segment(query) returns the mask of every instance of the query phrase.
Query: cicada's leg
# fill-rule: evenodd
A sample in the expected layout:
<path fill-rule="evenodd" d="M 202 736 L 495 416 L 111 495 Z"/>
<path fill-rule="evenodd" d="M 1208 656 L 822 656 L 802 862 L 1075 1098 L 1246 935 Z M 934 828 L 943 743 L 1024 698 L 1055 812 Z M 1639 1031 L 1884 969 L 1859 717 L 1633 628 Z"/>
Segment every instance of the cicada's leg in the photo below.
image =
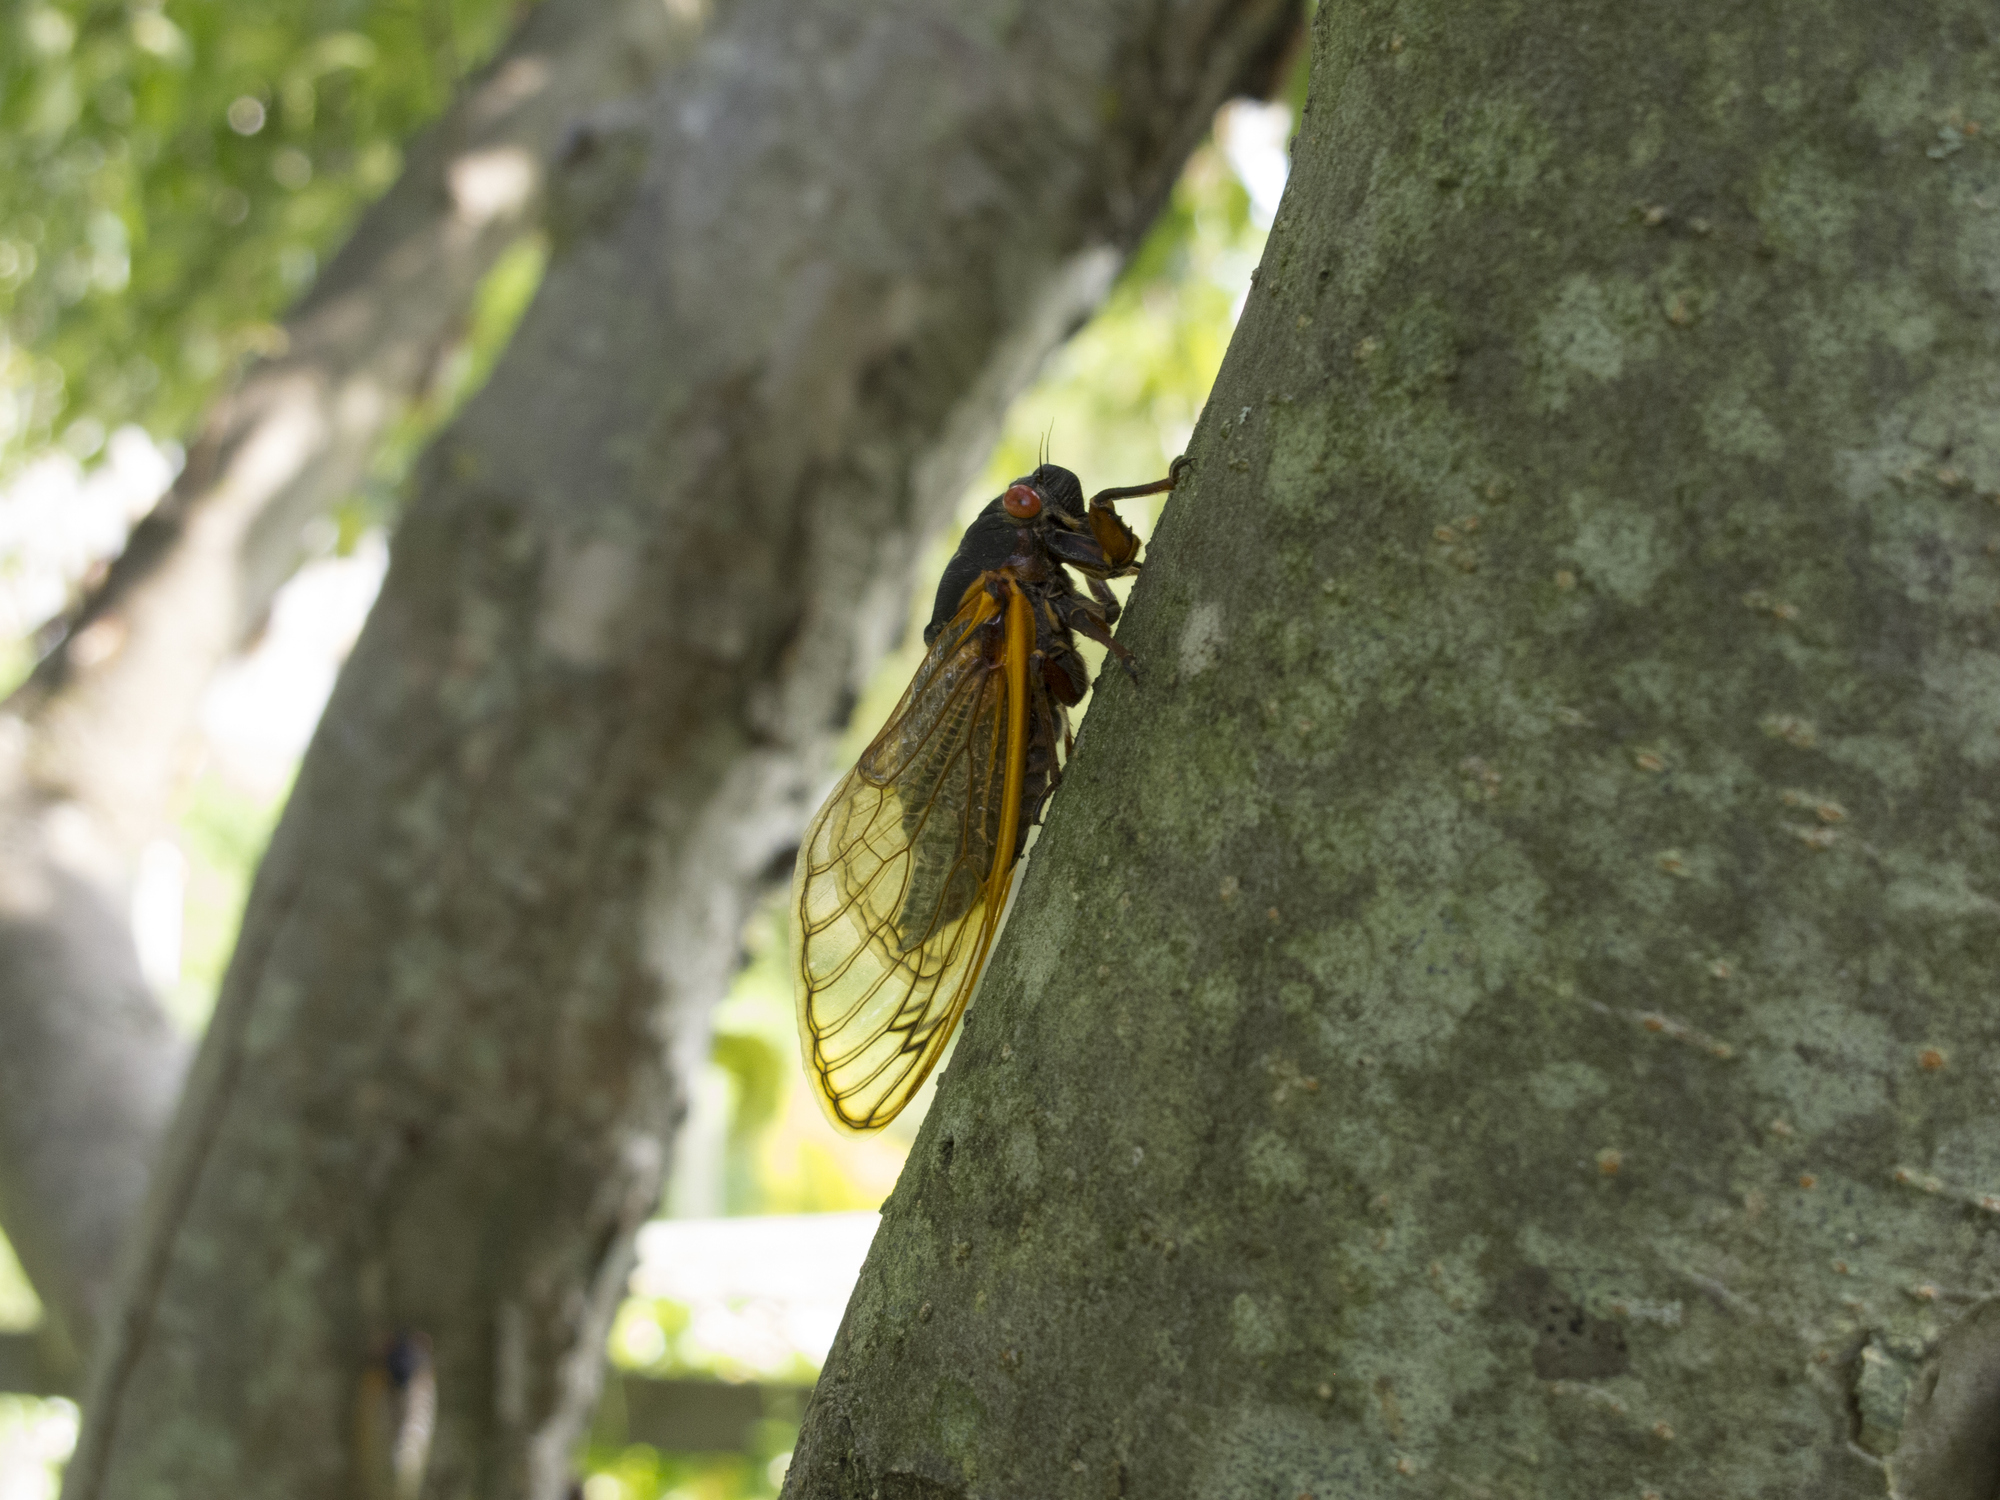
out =
<path fill-rule="evenodd" d="M 1131 652 L 1117 641 L 1108 630 L 1104 619 L 1099 611 L 1083 600 L 1073 596 L 1058 605 L 1065 623 L 1073 630 L 1105 647 L 1134 682 L 1138 681 L 1137 663 Z"/>
<path fill-rule="evenodd" d="M 1069 645 L 1053 640 L 1035 654 L 1035 671 L 1038 679 L 1055 702 L 1067 706 L 1072 706 L 1080 701 L 1089 688 L 1088 673 L 1081 657 Z"/>
<path fill-rule="evenodd" d="M 1061 766 L 1052 745 L 1047 749 L 1046 778 L 1032 807 L 1026 814 L 1027 825 L 1039 824 L 1043 821 L 1048 804 L 1062 780 Z M 1064 736 L 1068 739 L 1068 731 L 1065 725 Z"/>
<path fill-rule="evenodd" d="M 1167 477 L 1148 484 L 1102 490 L 1089 499 L 1089 507 L 1093 509 L 1123 499 L 1138 498 L 1171 491 L 1176 487 L 1192 461 L 1184 454 L 1173 460 Z"/>
<path fill-rule="evenodd" d="M 1171 491 L 1176 487 L 1187 465 L 1185 454 L 1174 461 L 1166 478 L 1144 485 L 1111 488 L 1099 492 L 1089 500 L 1087 512 L 1090 529 L 1107 561 L 1106 577 L 1131 576 L 1139 571 L 1138 555 L 1140 548 L 1139 538 L 1116 512 L 1115 502 L 1122 499 L 1135 498 Z"/>
<path fill-rule="evenodd" d="M 1092 596 L 1102 607 L 1104 619 L 1107 624 L 1115 624 L 1122 614 L 1122 607 L 1104 581 L 1096 576 L 1087 576 L 1087 582 Z"/>
<path fill-rule="evenodd" d="M 1042 683 L 1054 704 L 1063 707 L 1077 705 L 1089 689 L 1089 675 L 1085 662 L 1076 650 L 1070 626 L 1079 609 L 1089 614 L 1091 607 L 1065 587 L 1060 590 L 1051 589 L 1041 593 L 1037 618 L 1036 658 L 1038 665 L 1036 680 Z"/>
<path fill-rule="evenodd" d="M 1140 548 L 1140 540 L 1109 503 L 1101 504 L 1093 500 L 1087 513 L 1089 526 L 1106 560 L 1104 576 L 1111 577 L 1131 576 L 1139 571 L 1138 555 Z"/>
<path fill-rule="evenodd" d="M 1089 575 L 1103 576 L 1111 571 L 1112 567 L 1094 533 L 1052 530 L 1045 539 L 1045 545 L 1050 553 L 1062 561 Z"/>
<path fill-rule="evenodd" d="M 1021 829 L 1023 843 L 1029 827 L 1041 821 L 1047 805 L 1062 777 L 1057 738 L 1067 743 L 1070 739 L 1066 712 L 1061 702 L 1047 689 L 1049 675 L 1066 675 L 1063 668 L 1048 661 L 1043 652 L 1034 653 L 1031 672 L 1033 711 L 1024 780 L 1025 793 Z"/>

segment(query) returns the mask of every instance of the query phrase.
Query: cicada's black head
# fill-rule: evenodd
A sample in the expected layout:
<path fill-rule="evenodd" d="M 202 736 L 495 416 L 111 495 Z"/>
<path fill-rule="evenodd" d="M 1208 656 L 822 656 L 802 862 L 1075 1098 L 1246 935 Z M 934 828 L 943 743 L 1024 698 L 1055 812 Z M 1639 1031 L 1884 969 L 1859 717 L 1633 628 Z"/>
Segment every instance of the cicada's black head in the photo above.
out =
<path fill-rule="evenodd" d="M 963 602 L 964 591 L 984 572 L 1004 566 L 1020 544 L 1024 530 L 1041 537 L 1045 546 L 1051 545 L 1050 537 L 1089 532 L 1086 507 L 1080 480 L 1073 471 L 1045 462 L 1030 474 L 1013 480 L 968 528 L 939 585 L 931 621 L 924 634 L 928 645 Z"/>
<path fill-rule="evenodd" d="M 1041 492 L 1052 507 L 1078 522 L 1085 518 L 1085 501 L 1080 481 L 1074 472 L 1055 464 L 1044 463 L 1026 480 Z"/>
<path fill-rule="evenodd" d="M 1030 474 L 1014 480 L 1001 497 L 1000 505 L 1016 522 L 1024 524 L 1040 520 L 1044 526 L 1051 524 L 1066 530 L 1082 530 L 1086 523 L 1085 503 L 1080 481 L 1074 471 L 1045 462 Z"/>

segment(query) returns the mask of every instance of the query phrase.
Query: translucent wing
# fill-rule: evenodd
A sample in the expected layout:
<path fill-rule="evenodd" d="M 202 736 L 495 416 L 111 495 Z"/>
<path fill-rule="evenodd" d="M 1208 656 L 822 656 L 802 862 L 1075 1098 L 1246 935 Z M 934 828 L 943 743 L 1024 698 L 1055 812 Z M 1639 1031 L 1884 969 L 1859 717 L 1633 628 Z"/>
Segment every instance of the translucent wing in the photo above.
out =
<path fill-rule="evenodd" d="M 1008 601 L 994 647 L 1000 607 L 982 579 L 934 643 L 892 717 L 811 822 L 800 847 L 792 890 L 792 959 L 802 1050 L 823 1108 L 836 1127 L 852 1133 L 879 1129 L 901 1110 L 937 1064 L 975 986 L 1005 902 L 1018 836 L 1026 746 L 1026 668 L 1034 631 L 1027 602 L 1004 573 Z"/>

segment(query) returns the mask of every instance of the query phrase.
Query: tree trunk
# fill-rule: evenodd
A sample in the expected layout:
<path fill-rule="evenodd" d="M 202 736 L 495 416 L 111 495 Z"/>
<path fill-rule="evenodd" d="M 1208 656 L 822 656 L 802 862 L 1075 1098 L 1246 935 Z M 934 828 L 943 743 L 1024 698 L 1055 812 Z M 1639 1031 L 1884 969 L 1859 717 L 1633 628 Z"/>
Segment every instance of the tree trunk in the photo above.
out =
<path fill-rule="evenodd" d="M 401 179 L 371 210 L 287 323 L 287 353 L 253 367 L 204 422 L 186 469 L 28 683 L 0 711 L 0 1052 L 0 1219 L 55 1323 L 86 1352 L 109 1311 L 116 1256 L 143 1197 L 147 1170 L 178 1092 L 188 1053 L 140 977 L 127 917 L 136 856 L 163 826 L 204 690 L 299 560 L 301 527 L 359 485 L 385 428 L 422 388 L 498 255 L 538 221 L 545 175 L 568 130 L 590 107 L 641 87 L 694 40 L 702 6 L 662 7 L 658 0 L 545 0 L 500 57 L 414 145 Z"/>
<path fill-rule="evenodd" d="M 2000 939 L 2000 850 L 1991 773 L 2000 756 L 2000 324 L 2000 53 L 1992 9 L 1958 3 L 1632 6 L 1573 0 L 1533 7 L 1343 1 L 1320 6 L 1311 104 L 1264 265 L 1121 634 L 1145 667 L 1138 687 L 1110 675 L 809 1409 L 787 1496 L 1865 1497 L 1989 1500 L 2000 1477 L 2000 1027 L 1989 992 Z"/>
<path fill-rule="evenodd" d="M 437 1403 L 426 1496 L 560 1495 L 637 1225 L 655 1206 L 686 1074 L 705 1053 L 705 1013 L 735 964 L 746 899 L 794 841 L 853 691 L 905 613 L 910 559 L 962 488 L 1010 395 L 1101 292 L 1222 99 L 1267 76 L 1296 19 L 1291 0 L 1038 0 L 999 14 L 981 0 L 743 0 L 679 85 L 573 144 L 553 194 L 555 255 L 537 300 L 489 385 L 424 459 L 380 599 L 338 686 L 253 891 L 241 941 L 158 1174 L 123 1313 L 93 1382 L 88 1423 L 64 1493 L 325 1496 L 388 1492 L 365 1438 L 390 1349 L 432 1351 Z"/>

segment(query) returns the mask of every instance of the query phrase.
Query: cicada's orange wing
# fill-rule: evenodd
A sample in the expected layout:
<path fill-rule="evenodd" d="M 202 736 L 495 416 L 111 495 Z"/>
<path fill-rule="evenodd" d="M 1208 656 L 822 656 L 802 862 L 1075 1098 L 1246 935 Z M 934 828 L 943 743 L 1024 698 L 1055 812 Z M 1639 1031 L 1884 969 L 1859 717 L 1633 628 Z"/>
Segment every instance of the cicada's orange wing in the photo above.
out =
<path fill-rule="evenodd" d="M 823 1110 L 836 1127 L 853 1134 L 879 1129 L 898 1114 L 936 1066 L 973 992 L 1004 908 L 1015 859 L 1027 747 L 1027 667 L 1035 633 L 1027 600 L 1002 572 L 1003 608 L 982 578 L 941 632 L 889 721 L 812 820 L 801 844 L 793 879 L 791 957 L 802 1051 Z"/>

